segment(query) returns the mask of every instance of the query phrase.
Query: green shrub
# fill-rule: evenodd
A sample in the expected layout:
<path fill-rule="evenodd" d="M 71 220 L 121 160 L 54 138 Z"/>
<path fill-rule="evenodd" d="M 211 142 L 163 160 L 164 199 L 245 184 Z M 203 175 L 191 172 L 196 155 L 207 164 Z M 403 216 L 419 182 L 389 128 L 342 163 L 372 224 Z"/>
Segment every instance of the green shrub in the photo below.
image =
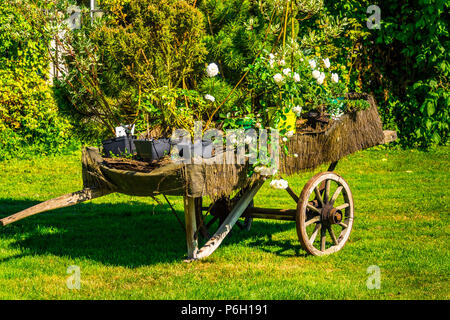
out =
<path fill-rule="evenodd" d="M 58 85 L 59 96 L 64 103 L 64 112 L 70 115 L 74 122 L 80 125 L 75 129 L 85 137 L 103 138 L 112 135 L 115 127 L 121 124 L 137 123 L 137 130 L 145 130 L 146 119 L 151 120 L 151 125 L 165 128 L 180 127 L 190 129 L 193 124 L 193 115 L 203 109 L 195 97 L 188 101 L 184 94 L 193 95 L 189 91 L 195 81 L 194 72 L 203 59 L 206 52 L 203 42 L 204 31 L 203 15 L 186 1 L 170 0 L 131 0 L 122 2 L 104 1 L 102 9 L 109 13 L 93 24 L 85 23 L 81 29 L 72 31 L 64 40 L 66 61 L 68 65 L 68 74 L 62 78 Z M 194 112 L 184 112 L 182 108 L 187 102 Z"/>
<path fill-rule="evenodd" d="M 394 0 L 376 1 L 337 0 L 326 3 L 327 10 L 338 16 L 346 16 L 349 21 L 353 21 L 356 52 L 351 52 L 354 62 L 351 76 L 352 82 L 359 90 L 374 93 L 386 128 L 398 129 L 402 146 L 426 148 L 438 144 L 448 143 L 450 118 L 449 114 L 449 52 L 450 46 L 448 25 L 449 17 L 449 2 L 444 0 L 418 0 L 403 2 Z M 380 29 L 369 30 L 365 25 L 369 15 L 365 12 L 369 5 L 379 5 L 381 12 L 381 22 Z M 349 46 L 351 38 L 341 38 L 342 46 Z"/>
<path fill-rule="evenodd" d="M 61 152 L 66 148 L 70 140 L 69 133 L 70 127 L 67 120 L 65 120 L 59 116 L 57 106 L 53 98 L 52 92 L 45 80 L 34 73 L 22 72 L 18 71 L 0 70 L 0 106 L 0 160 L 16 157 L 23 158 L 29 153 L 49 154 Z"/>
<path fill-rule="evenodd" d="M 70 126 L 58 113 L 58 108 L 54 100 L 52 91 L 47 80 L 49 68 L 49 56 L 47 46 L 50 40 L 50 35 L 42 24 L 37 23 L 37 18 L 43 11 L 31 2 L 18 0 L 0 3 L 0 160 L 16 157 L 24 158 L 35 154 L 48 154 L 61 152 L 70 144 L 71 140 L 69 136 Z"/>

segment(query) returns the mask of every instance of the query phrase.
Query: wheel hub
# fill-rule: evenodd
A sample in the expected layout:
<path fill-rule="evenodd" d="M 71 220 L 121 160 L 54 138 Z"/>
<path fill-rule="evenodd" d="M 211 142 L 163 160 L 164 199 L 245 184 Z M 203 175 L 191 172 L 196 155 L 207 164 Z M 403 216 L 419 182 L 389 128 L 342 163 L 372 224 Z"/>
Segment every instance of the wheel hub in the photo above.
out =
<path fill-rule="evenodd" d="M 322 208 L 321 213 L 321 221 L 327 225 L 338 224 L 342 221 L 343 216 L 341 210 L 338 210 L 331 205 L 327 204 Z"/>

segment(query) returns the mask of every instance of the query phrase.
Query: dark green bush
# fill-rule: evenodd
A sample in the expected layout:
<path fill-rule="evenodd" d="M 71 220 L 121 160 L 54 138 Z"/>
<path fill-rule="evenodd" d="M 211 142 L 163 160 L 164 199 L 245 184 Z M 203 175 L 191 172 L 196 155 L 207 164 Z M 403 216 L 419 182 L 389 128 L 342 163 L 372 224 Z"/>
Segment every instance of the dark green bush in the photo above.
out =
<path fill-rule="evenodd" d="M 449 11 L 450 2 L 443 0 L 425 0 L 403 1 L 392 0 L 374 1 L 338 0 L 326 2 L 327 10 L 339 16 L 347 16 L 349 20 L 355 21 L 354 35 L 354 60 L 352 76 L 356 89 L 375 93 L 385 126 L 399 131 L 400 141 L 403 146 L 426 148 L 434 145 L 447 143 L 449 137 L 450 107 L 449 84 L 449 56 L 450 42 L 448 24 L 450 20 Z M 365 12 L 369 5 L 378 5 L 381 10 L 381 22 L 380 29 L 369 30 L 365 25 L 369 15 Z M 341 38 L 342 46 L 349 46 L 350 38 Z"/>

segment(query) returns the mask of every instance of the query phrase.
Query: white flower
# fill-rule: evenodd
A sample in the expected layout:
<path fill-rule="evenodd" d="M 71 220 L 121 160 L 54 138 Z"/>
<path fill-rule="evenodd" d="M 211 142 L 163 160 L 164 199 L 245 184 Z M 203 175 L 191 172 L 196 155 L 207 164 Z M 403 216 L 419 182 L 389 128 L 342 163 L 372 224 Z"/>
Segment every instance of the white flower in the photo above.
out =
<path fill-rule="evenodd" d="M 325 79 L 325 73 L 322 72 L 320 75 L 320 76 L 317 80 L 317 82 L 319 85 L 323 84 L 323 83 Z"/>
<path fill-rule="evenodd" d="M 286 189 L 288 186 L 288 182 L 286 180 L 280 179 L 278 180 L 272 180 L 270 184 L 271 187 L 275 189 Z"/>
<path fill-rule="evenodd" d="M 319 78 L 321 74 L 319 70 L 314 70 L 312 73 L 312 75 L 314 79 L 318 79 Z"/>
<path fill-rule="evenodd" d="M 204 97 L 205 99 L 211 101 L 211 102 L 215 102 L 215 97 L 209 94 L 206 94 Z"/>
<path fill-rule="evenodd" d="M 277 83 L 279 86 L 282 83 L 284 78 L 283 77 L 280 73 L 278 73 L 274 75 L 273 78 L 276 84 Z"/>
<path fill-rule="evenodd" d="M 302 107 L 298 105 L 294 107 L 292 108 L 294 109 L 292 109 L 294 113 L 298 116 L 300 116 L 302 111 Z"/>
<path fill-rule="evenodd" d="M 256 125 L 257 128 L 261 128 L 261 123 L 257 122 Z"/>
<path fill-rule="evenodd" d="M 296 158 L 298 158 L 298 154 L 296 152 L 293 156 Z"/>
<path fill-rule="evenodd" d="M 294 135 L 294 131 L 290 130 L 292 131 L 288 131 L 286 134 L 286 137 L 289 138 L 290 138 Z"/>
<path fill-rule="evenodd" d="M 208 65 L 206 69 L 206 72 L 209 77 L 215 77 L 219 72 L 218 66 L 214 63 L 212 63 Z"/>
<path fill-rule="evenodd" d="M 291 70 L 290 68 L 287 68 L 282 71 L 284 75 L 288 76 L 289 74 L 290 76 Z"/>
<path fill-rule="evenodd" d="M 300 75 L 298 73 L 294 73 L 293 78 L 295 82 L 300 82 Z"/>
<path fill-rule="evenodd" d="M 273 68 L 274 66 L 275 60 L 274 59 L 270 59 L 269 62 L 270 67 Z"/>
<path fill-rule="evenodd" d="M 289 140 L 285 137 L 283 137 L 282 140 L 283 142 L 287 142 Z"/>
<path fill-rule="evenodd" d="M 272 61 L 275 57 L 276 56 L 272 53 L 271 54 L 270 52 L 269 57 Z"/>
<path fill-rule="evenodd" d="M 337 73 L 332 73 L 332 77 L 331 75 L 332 81 L 334 81 L 336 83 L 340 82 L 339 81 L 339 77 Z"/>
<path fill-rule="evenodd" d="M 280 59 L 282 60 L 279 60 L 278 64 L 281 66 L 284 66 L 286 64 L 284 59 Z"/>
<path fill-rule="evenodd" d="M 309 59 L 309 64 L 312 69 L 315 69 L 317 65 L 316 66 L 316 61 L 312 59 L 310 61 Z"/>
<path fill-rule="evenodd" d="M 325 58 L 327 59 L 323 59 L 324 64 L 327 69 L 331 66 L 329 59 L 330 58 Z"/>

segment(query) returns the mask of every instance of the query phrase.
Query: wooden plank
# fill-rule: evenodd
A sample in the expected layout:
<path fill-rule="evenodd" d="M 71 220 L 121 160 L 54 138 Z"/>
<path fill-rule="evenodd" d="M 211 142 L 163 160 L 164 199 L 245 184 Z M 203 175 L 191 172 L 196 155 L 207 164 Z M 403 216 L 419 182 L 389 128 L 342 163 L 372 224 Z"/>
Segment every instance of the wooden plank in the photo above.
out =
<path fill-rule="evenodd" d="M 112 192 L 111 191 L 102 189 L 93 189 L 87 188 L 80 191 L 64 195 L 41 203 L 17 213 L 7 217 L 0 220 L 0 225 L 5 226 L 12 223 L 33 215 L 44 212 L 65 207 L 72 206 L 76 204 L 106 195 Z"/>
<path fill-rule="evenodd" d="M 202 259 L 207 257 L 213 253 L 220 245 L 223 240 L 229 233 L 236 222 L 248 206 L 253 198 L 261 187 L 265 181 L 257 181 L 254 185 L 250 190 L 243 194 L 230 213 L 223 223 L 212 237 L 208 241 L 198 252 L 195 259 Z"/>
<path fill-rule="evenodd" d="M 255 207 L 251 207 L 246 210 L 246 217 L 248 212 L 249 215 L 256 214 L 260 214 L 279 215 L 288 215 L 295 216 L 295 215 L 297 211 L 296 209 L 275 209 L 265 208 Z"/>
<path fill-rule="evenodd" d="M 253 213 L 248 215 L 248 217 L 256 219 L 265 219 L 280 220 L 291 221 L 295 221 L 295 216 L 291 215 L 283 215 L 279 214 L 273 215 L 269 214 L 257 213 Z"/>
<path fill-rule="evenodd" d="M 298 203 L 299 199 L 298 197 L 292 189 L 288 186 L 286 189 L 286 190 L 295 202 Z"/>
<path fill-rule="evenodd" d="M 197 254 L 198 246 L 198 242 L 195 236 L 197 230 L 196 221 L 195 198 L 191 197 L 186 197 L 185 195 L 184 200 L 185 222 L 186 231 L 187 253 L 188 259 L 195 259 Z"/>

